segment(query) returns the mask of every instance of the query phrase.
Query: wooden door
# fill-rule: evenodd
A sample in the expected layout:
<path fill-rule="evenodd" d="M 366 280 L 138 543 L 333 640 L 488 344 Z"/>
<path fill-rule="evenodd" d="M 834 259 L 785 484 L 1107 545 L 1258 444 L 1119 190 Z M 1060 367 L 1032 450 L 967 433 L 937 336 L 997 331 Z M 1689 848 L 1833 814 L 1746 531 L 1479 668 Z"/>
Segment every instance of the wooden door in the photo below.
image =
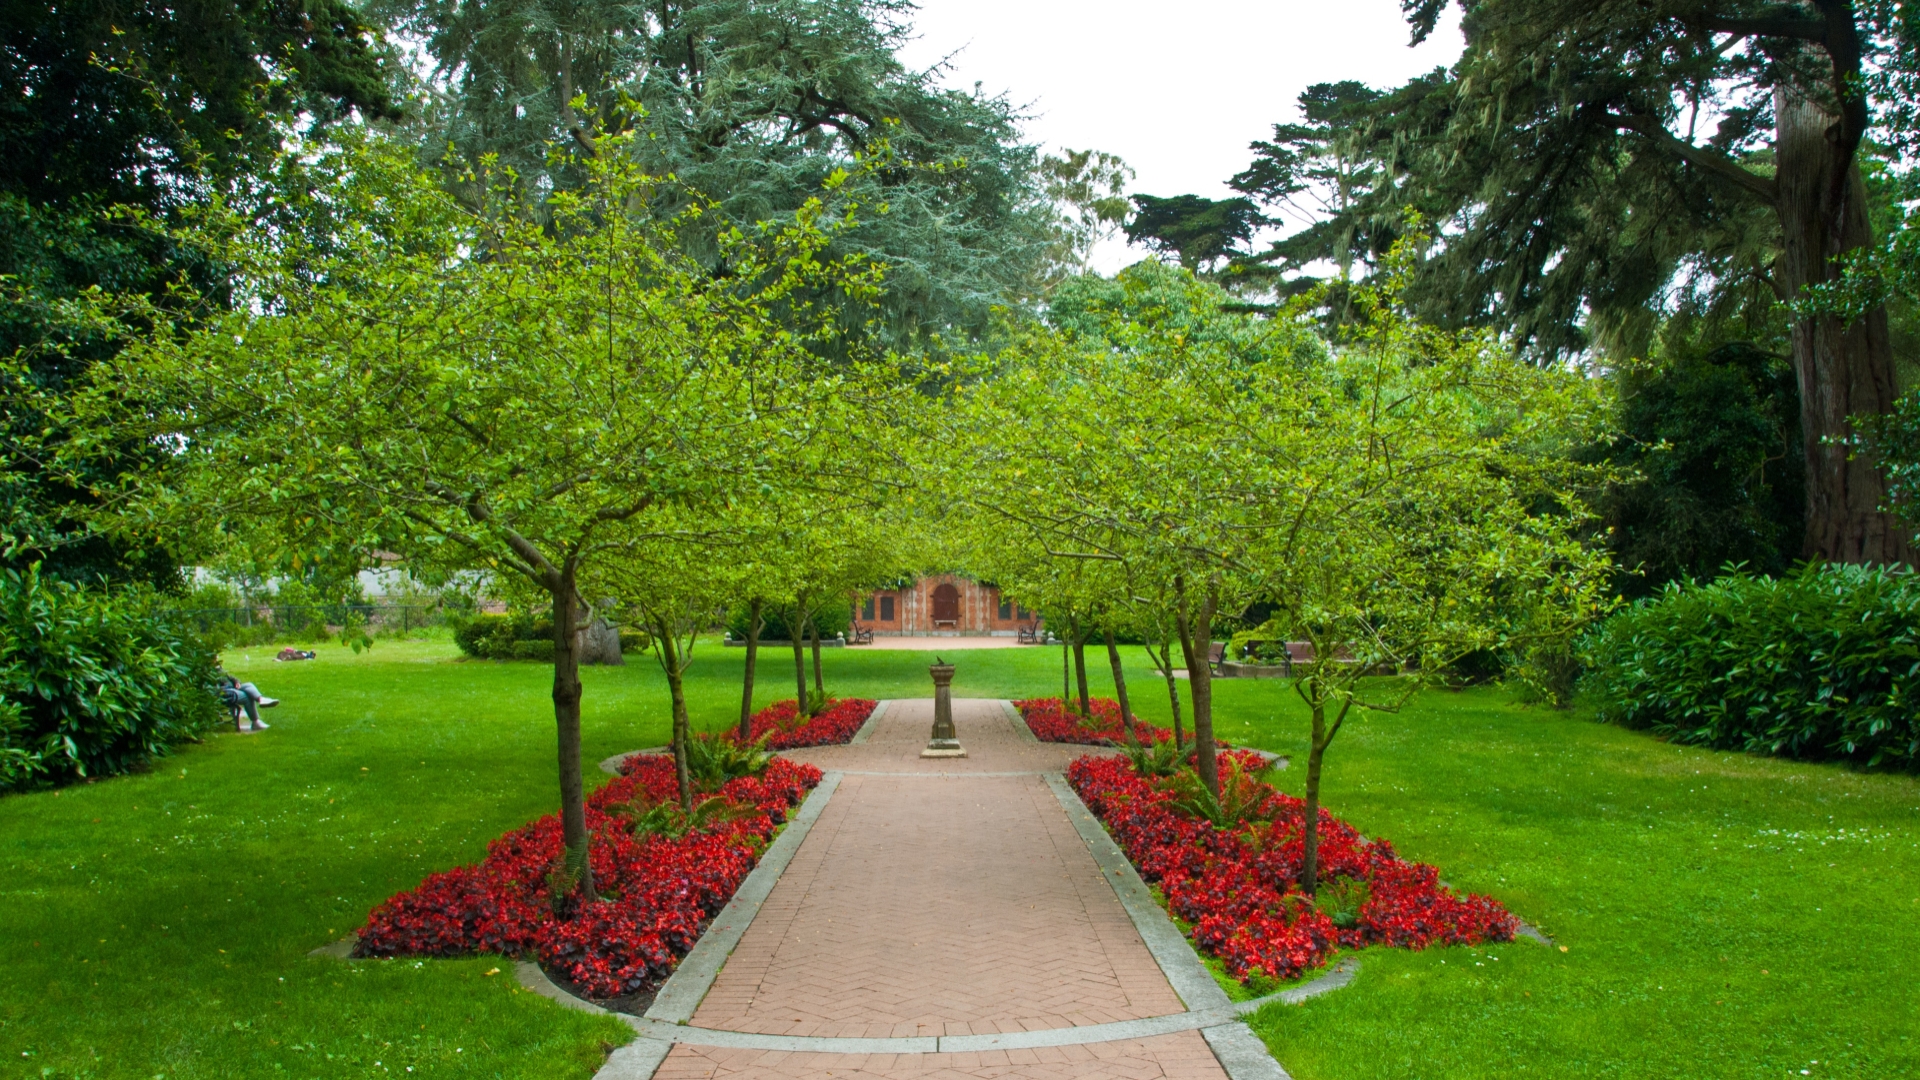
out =
<path fill-rule="evenodd" d="M 931 599 L 932 609 L 932 620 L 936 626 L 945 625 L 957 627 L 959 619 L 959 593 L 955 586 L 949 583 L 939 584 L 933 591 Z"/>

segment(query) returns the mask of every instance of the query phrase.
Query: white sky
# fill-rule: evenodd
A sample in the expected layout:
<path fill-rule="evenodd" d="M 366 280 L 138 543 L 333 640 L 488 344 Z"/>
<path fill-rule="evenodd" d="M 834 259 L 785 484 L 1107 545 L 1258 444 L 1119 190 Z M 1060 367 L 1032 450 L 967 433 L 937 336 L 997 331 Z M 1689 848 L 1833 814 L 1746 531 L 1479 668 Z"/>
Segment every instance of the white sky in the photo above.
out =
<path fill-rule="evenodd" d="M 1189 193 L 1217 198 L 1232 194 L 1224 182 L 1249 162 L 1248 142 L 1270 136 L 1272 123 L 1298 120 L 1297 97 L 1311 83 L 1355 79 L 1383 89 L 1455 60 L 1461 50 L 1456 8 L 1428 42 L 1412 50 L 1398 0 L 1353 0 L 1318 4 L 1304 0 L 1188 0 L 1174 4 L 1116 0 L 921 0 L 916 39 L 902 54 L 903 63 L 922 69 L 953 53 L 947 82 L 962 89 L 979 80 L 987 92 L 1002 92 L 1032 115 L 1026 134 L 1049 150 L 1093 148 L 1117 154 L 1138 172 L 1131 191 L 1166 196 Z M 1120 239 L 1095 252 L 1096 267 L 1107 274 L 1141 257 Z"/>

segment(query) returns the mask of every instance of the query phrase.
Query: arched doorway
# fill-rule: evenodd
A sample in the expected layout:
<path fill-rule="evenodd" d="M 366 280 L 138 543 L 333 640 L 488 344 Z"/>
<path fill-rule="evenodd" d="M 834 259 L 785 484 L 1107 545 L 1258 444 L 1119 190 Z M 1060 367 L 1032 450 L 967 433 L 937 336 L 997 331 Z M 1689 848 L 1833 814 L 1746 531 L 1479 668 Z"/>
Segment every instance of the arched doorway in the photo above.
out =
<path fill-rule="evenodd" d="M 957 629 L 960 615 L 960 599 L 958 589 L 950 583 L 942 583 L 934 588 L 931 595 L 932 621 L 936 628 L 944 627 Z"/>

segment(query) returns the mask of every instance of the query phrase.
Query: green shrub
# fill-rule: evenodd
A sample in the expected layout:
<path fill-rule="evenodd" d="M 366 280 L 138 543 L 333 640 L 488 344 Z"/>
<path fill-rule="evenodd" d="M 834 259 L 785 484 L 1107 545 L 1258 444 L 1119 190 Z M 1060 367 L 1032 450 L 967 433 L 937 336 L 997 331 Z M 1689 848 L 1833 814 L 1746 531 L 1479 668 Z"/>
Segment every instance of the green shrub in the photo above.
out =
<path fill-rule="evenodd" d="M 516 660 L 537 661 L 551 664 L 555 658 L 555 645 L 552 638 L 535 640 L 516 640 L 511 643 L 507 658 Z"/>
<path fill-rule="evenodd" d="M 1909 571 L 1824 564 L 1807 567 L 1777 580 L 1736 571 L 1707 584 L 1674 584 L 1608 619 L 1583 642 L 1588 672 L 1581 685 L 1597 697 L 1601 719 L 1667 736 L 1675 742 L 1809 759 L 1840 759 L 1868 765 L 1891 763 L 1911 770 L 1920 767 L 1920 725 L 1915 724 L 1913 695 L 1920 673 L 1920 585 Z"/>
<path fill-rule="evenodd" d="M 481 613 L 469 616 L 456 622 L 453 633 L 454 641 L 464 655 L 479 659 L 492 659 L 498 649 L 497 642 L 509 642 L 513 640 L 512 619 L 509 615 Z"/>
<path fill-rule="evenodd" d="M 475 658 L 504 660 L 521 659 L 541 659 L 551 663 L 553 627 L 550 620 L 538 619 L 526 614 L 491 614 L 483 613 L 460 618 L 454 622 L 454 640 L 464 654 Z M 521 649 L 521 645 L 533 645 L 533 649 Z"/>
<path fill-rule="evenodd" d="M 618 631 L 622 654 L 629 654 L 643 652 L 651 648 L 652 644 L 652 637 L 643 630 L 623 628 Z"/>
<path fill-rule="evenodd" d="M 37 566 L 23 573 L 11 569 L 0 574 L 0 743 L 0 786 L 16 787 L 125 773 L 220 722 L 223 711 L 213 690 L 217 659 L 190 627 L 170 619 L 154 596 L 143 592 L 94 590 L 40 577 Z"/>
<path fill-rule="evenodd" d="M 849 631 L 852 618 L 852 606 L 850 602 L 829 604 L 814 614 L 809 624 L 818 628 L 820 638 L 824 641 Z M 763 641 L 791 641 L 792 610 L 769 607 L 762 612 L 764 625 L 759 638 Z M 745 640 L 748 628 L 748 609 L 744 606 L 730 612 L 726 630 L 734 640 Z M 806 633 L 807 623 L 802 623 L 802 634 Z"/>

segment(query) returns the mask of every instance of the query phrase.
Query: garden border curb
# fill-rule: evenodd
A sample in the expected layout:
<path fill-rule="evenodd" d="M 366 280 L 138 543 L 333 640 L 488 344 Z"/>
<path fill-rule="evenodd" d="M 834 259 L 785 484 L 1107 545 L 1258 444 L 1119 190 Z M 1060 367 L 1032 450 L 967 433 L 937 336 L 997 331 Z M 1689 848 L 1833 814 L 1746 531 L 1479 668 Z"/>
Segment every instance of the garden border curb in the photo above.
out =
<path fill-rule="evenodd" d="M 1018 736 L 1024 741 L 1028 743 L 1038 744 L 1039 740 L 1013 703 L 1011 699 L 1001 699 L 999 703 L 1013 725 Z"/>
<path fill-rule="evenodd" d="M 1062 773 L 1047 773 L 1045 780 L 1084 842 L 1169 983 L 1190 1011 L 1210 1011 L 1232 1004 L 1182 933 L 1154 900 L 1147 885 L 1105 829 L 1066 782 Z"/>
<path fill-rule="evenodd" d="M 659 754 L 669 752 L 671 747 L 665 746 L 655 746 L 618 753 L 606 758 L 599 762 L 599 767 L 602 771 L 615 776 L 619 775 L 618 767 L 621 762 L 629 757 L 640 754 Z"/>
<path fill-rule="evenodd" d="M 711 987 L 720 970 L 748 928 L 842 780 L 841 772 L 827 772 L 717 916 L 711 921 L 694 946 L 662 986 L 645 1015 L 648 1019 L 684 1024 L 689 1020 Z"/>
<path fill-rule="evenodd" d="M 861 727 L 853 736 L 847 745 L 861 745 L 866 743 L 876 731 L 883 716 L 893 703 L 893 699 L 883 699 L 878 701 Z"/>

